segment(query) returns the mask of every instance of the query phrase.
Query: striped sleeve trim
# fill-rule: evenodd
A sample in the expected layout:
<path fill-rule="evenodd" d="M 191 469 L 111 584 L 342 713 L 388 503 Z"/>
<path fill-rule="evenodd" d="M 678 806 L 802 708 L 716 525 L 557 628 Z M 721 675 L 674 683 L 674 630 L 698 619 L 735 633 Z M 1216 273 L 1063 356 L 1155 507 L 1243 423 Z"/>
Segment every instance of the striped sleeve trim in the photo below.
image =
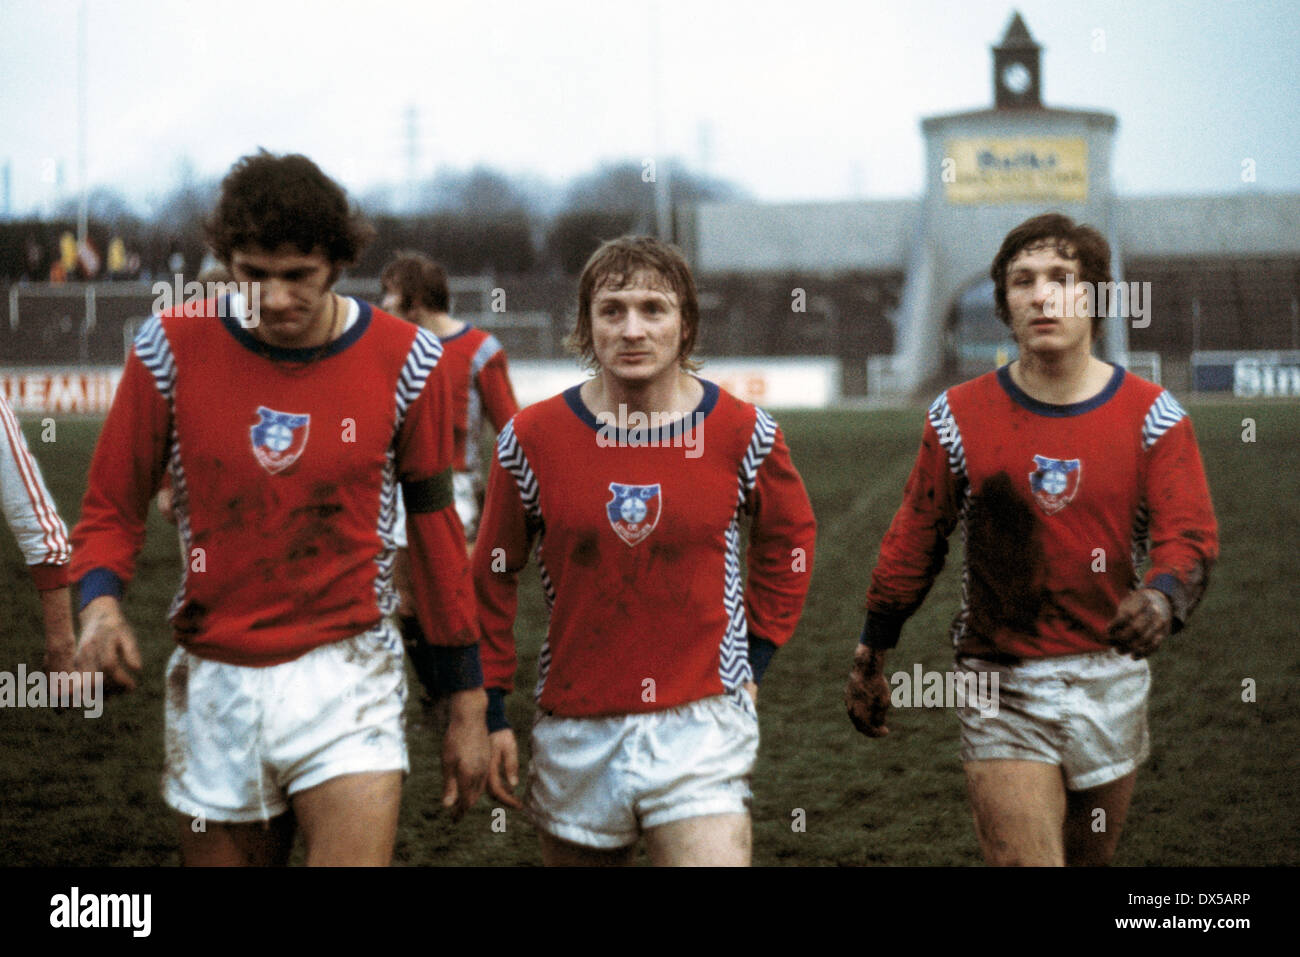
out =
<path fill-rule="evenodd" d="M 544 524 L 540 510 L 538 482 L 514 432 L 514 420 L 510 421 L 497 437 L 497 451 L 501 465 L 515 480 L 521 499 L 530 536 L 534 534 L 544 535 Z M 537 665 L 538 673 L 533 696 L 539 700 L 543 692 L 549 672 L 551 661 L 551 650 L 548 637 L 540 647 Z M 548 613 L 553 609 L 556 597 L 555 589 L 541 552 L 540 536 L 537 545 L 537 556 L 539 576 Z"/>
<path fill-rule="evenodd" d="M 173 401 L 176 375 L 175 361 L 166 334 L 159 317 L 153 315 L 140 329 L 134 341 L 134 347 L 137 355 L 153 377 L 157 388 L 169 404 Z"/>
<path fill-rule="evenodd" d="M 751 438 L 738 470 L 739 490 L 739 499 L 742 504 L 748 501 L 757 480 L 758 471 L 771 451 L 775 441 L 777 423 L 764 410 L 755 408 L 756 418 Z"/>
<path fill-rule="evenodd" d="M 747 637 L 748 629 L 740 567 L 740 536 L 737 516 L 733 516 L 725 535 L 726 546 L 723 600 L 728 622 L 719 651 L 719 676 L 724 688 L 730 691 L 753 679 L 752 671 L 749 663 Z"/>
<path fill-rule="evenodd" d="M 1144 450 L 1148 450 L 1171 428 L 1186 416 L 1186 412 L 1166 389 L 1161 392 L 1148 411 L 1144 420 L 1142 432 Z"/>
<path fill-rule="evenodd" d="M 938 437 L 940 443 L 947 452 L 950 471 L 964 480 L 967 476 L 966 460 L 960 430 L 948 404 L 946 391 L 937 398 L 928 411 L 928 418 Z"/>
<path fill-rule="evenodd" d="M 756 483 L 759 470 L 774 446 L 777 429 L 777 423 L 762 409 L 755 408 L 756 418 L 749 442 L 738 468 L 738 492 L 737 507 L 725 535 L 726 546 L 723 602 L 727 617 L 727 625 L 719 650 L 719 677 L 725 689 L 731 691 L 753 678 L 748 656 L 747 637 L 748 626 L 743 597 L 743 585 L 740 566 L 740 552 L 739 515 L 748 503 Z"/>
<path fill-rule="evenodd" d="M 514 431 L 513 419 L 499 435 L 497 441 L 498 454 L 501 464 L 515 479 L 530 528 L 541 528 L 542 518 L 540 510 L 538 484 L 535 476 Z"/>
<path fill-rule="evenodd" d="M 502 347 L 499 341 L 493 336 L 489 334 L 478 347 L 471 360 L 471 373 L 476 376 L 496 354 L 502 351 Z"/>
<path fill-rule="evenodd" d="M 423 390 L 429 376 L 441 358 L 443 350 L 438 338 L 423 328 L 417 328 L 415 337 L 398 379 L 396 395 L 397 399 L 397 413 L 399 422 L 403 419 L 410 406 Z"/>
<path fill-rule="evenodd" d="M 16 417 L 6 402 L 0 397 L 0 418 L 3 422 L 3 431 L 9 454 L 0 459 L 0 492 L 4 492 L 6 511 L 13 509 L 20 525 L 12 529 L 28 565 L 64 565 L 70 560 L 71 550 L 66 527 L 59 515 L 22 433 Z M 21 495 L 11 494 L 8 490 L 20 486 L 23 490 Z"/>

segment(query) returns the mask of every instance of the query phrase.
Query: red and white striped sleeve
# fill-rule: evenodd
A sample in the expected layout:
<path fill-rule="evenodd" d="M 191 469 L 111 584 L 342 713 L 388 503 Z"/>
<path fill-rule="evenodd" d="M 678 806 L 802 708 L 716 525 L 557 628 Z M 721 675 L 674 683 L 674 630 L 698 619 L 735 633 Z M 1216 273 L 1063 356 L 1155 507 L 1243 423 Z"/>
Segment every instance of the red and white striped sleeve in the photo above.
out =
<path fill-rule="evenodd" d="M 71 555 L 68 533 L 45 484 L 38 465 L 31 453 L 12 409 L 0 395 L 0 494 L 6 519 L 17 540 L 38 590 L 47 591 L 67 585 L 67 568 Z"/>

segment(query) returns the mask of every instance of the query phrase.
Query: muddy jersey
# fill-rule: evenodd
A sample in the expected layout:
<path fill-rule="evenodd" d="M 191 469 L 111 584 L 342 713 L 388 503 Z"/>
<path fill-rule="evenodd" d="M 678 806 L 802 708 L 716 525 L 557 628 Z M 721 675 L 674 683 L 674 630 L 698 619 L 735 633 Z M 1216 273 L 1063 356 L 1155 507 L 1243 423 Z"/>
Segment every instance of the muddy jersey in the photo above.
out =
<path fill-rule="evenodd" d="M 627 432 L 598 421 L 582 402 L 578 387 L 521 411 L 500 435 L 473 563 L 479 610 L 485 687 L 510 691 L 516 666 L 513 632 L 517 576 L 534 548 L 551 617 L 538 662 L 537 704 L 546 711 L 573 717 L 661 710 L 733 689 L 752 679 L 747 642 L 756 635 L 778 646 L 788 641 L 798 621 L 811 575 L 816 526 L 808 498 L 776 423 L 762 411 L 703 381 L 704 396 L 696 412 L 671 426 L 641 428 L 630 419 Z M 740 523 L 749 516 L 748 582 L 741 579 Z"/>
<path fill-rule="evenodd" d="M 213 300 L 201 316 L 166 315 L 149 320 L 138 334 L 95 453 L 80 521 L 75 531 L 74 575 L 81 579 L 82 602 L 101 594 L 119 594 L 132 576 L 150 499 L 167 469 L 174 487 L 176 515 L 187 564 L 170 616 L 177 641 L 199 656 L 235 664 L 266 665 L 288 661 L 315 647 L 368 631 L 396 607 L 392 578 L 396 489 L 400 483 L 406 495 L 415 599 L 424 632 L 435 646 L 470 646 L 476 641 L 472 592 L 462 529 L 451 503 L 452 438 L 450 393 L 436 336 L 360 302 L 350 304 L 347 329 L 325 348 L 277 349 L 255 338 Z"/>
<path fill-rule="evenodd" d="M 894 646 L 904 620 L 917 609 L 944 563 L 949 533 L 960 523 L 965 543 L 962 605 L 950 632 L 958 654 L 1011 658 L 1056 656 L 1107 649 L 1106 630 L 1124 596 L 1139 585 L 1158 589 L 1169 597 L 1177 630 L 1202 597 L 1217 550 L 1217 528 L 1202 464 L 1189 417 L 1170 393 L 1119 368 L 1096 398 L 1070 405 L 1043 404 L 1021 391 L 1005 367 L 942 393 L 929 410 L 920 452 L 904 491 L 904 499 L 883 542 L 867 596 L 866 642 L 881 649 Z"/>

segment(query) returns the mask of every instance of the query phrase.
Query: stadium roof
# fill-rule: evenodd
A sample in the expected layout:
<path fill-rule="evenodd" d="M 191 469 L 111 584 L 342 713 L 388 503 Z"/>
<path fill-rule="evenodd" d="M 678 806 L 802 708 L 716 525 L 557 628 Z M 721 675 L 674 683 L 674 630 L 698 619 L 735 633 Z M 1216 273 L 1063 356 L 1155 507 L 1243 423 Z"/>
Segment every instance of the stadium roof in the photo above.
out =
<path fill-rule="evenodd" d="M 823 273 L 904 269 L 906 256 L 920 218 L 921 200 L 776 204 L 754 203 L 707 203 L 696 206 L 692 245 L 697 268 L 704 273 L 801 271 Z M 1116 199 L 1119 252 L 1125 257 L 1247 256 L 1300 254 L 1300 194 L 1259 194 L 1212 196 L 1120 197 Z"/>

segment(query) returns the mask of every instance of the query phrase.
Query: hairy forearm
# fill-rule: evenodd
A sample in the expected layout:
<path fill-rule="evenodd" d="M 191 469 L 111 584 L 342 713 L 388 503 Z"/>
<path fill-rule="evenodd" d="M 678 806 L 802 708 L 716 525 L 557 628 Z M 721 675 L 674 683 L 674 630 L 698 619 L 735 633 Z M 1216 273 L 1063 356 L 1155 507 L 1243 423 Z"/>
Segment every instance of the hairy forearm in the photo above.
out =
<path fill-rule="evenodd" d="M 46 652 L 65 651 L 70 654 L 75 649 L 75 633 L 71 605 L 70 590 L 67 586 L 40 592 L 42 605 Z"/>

